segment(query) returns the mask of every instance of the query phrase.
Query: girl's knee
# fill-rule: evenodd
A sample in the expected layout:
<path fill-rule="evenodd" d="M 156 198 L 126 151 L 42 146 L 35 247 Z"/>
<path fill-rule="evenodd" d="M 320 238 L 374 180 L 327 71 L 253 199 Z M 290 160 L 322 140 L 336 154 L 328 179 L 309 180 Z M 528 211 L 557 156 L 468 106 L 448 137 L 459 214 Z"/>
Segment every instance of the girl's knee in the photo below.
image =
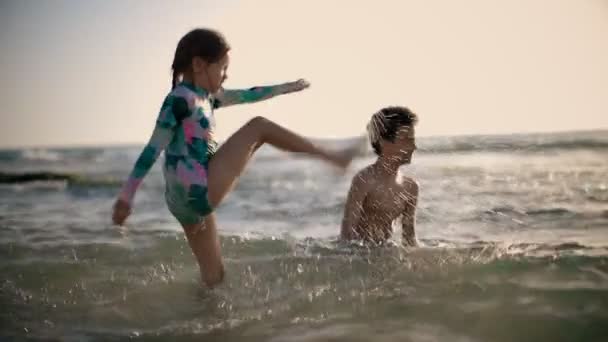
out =
<path fill-rule="evenodd" d="M 250 119 L 246 125 L 250 127 L 260 128 L 266 126 L 271 121 L 261 116 L 255 116 L 254 118 Z"/>

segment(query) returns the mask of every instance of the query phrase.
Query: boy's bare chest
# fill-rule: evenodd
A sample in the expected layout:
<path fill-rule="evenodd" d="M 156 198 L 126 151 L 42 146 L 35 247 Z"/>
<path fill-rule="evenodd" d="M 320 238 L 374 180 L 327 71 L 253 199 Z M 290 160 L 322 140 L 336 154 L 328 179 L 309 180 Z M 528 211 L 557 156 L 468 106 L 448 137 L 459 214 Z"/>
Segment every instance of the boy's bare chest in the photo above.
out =
<path fill-rule="evenodd" d="M 366 198 L 365 205 L 371 207 L 368 209 L 372 209 L 372 212 L 382 212 L 383 215 L 390 216 L 400 215 L 405 207 L 407 197 L 405 191 L 402 186 L 397 185 L 375 184 L 373 187 L 368 193 Z"/>

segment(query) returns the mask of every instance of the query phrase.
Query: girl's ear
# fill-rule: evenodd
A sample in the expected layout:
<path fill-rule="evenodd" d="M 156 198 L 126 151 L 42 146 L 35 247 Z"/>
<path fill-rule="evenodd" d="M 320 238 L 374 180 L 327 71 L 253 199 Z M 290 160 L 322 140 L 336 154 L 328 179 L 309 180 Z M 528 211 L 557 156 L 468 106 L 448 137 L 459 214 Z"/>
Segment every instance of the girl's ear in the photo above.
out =
<path fill-rule="evenodd" d="M 208 64 L 205 60 L 200 57 L 193 57 L 192 60 L 192 70 L 194 73 L 198 73 L 203 71 L 207 66 Z"/>

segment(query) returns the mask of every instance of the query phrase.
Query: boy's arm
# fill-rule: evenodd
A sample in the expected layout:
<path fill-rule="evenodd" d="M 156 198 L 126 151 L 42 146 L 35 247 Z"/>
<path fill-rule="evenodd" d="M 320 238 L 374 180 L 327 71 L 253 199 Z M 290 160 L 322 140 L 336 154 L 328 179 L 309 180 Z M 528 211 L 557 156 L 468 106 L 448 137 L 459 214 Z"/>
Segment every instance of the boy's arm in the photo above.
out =
<path fill-rule="evenodd" d="M 215 109 L 233 105 L 258 102 L 264 100 L 272 98 L 279 95 L 300 91 L 310 86 L 305 80 L 299 80 L 294 82 L 290 82 L 282 84 L 270 86 L 260 86 L 247 89 L 221 89 L 219 93 L 214 97 L 213 106 Z"/>
<path fill-rule="evenodd" d="M 343 218 L 341 226 L 341 238 L 343 239 L 350 240 L 356 238 L 354 230 L 363 213 L 363 203 L 367 193 L 365 180 L 359 173 L 353 178 L 346 201 Z"/>
<path fill-rule="evenodd" d="M 412 184 L 410 185 L 406 195 L 407 196 L 406 201 L 404 212 L 402 215 L 402 244 L 409 246 L 417 246 L 417 241 L 415 231 L 415 224 L 416 208 L 418 200 L 418 196 L 419 188 L 417 182 L 412 182 Z"/>

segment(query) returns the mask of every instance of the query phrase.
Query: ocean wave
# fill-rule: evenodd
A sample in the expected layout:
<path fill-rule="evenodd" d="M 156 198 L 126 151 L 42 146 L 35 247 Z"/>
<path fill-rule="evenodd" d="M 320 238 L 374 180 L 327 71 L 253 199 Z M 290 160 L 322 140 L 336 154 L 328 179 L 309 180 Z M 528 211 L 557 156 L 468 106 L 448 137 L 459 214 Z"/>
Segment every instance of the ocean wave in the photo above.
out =
<path fill-rule="evenodd" d="M 596 131 L 592 132 L 579 132 L 544 134 L 528 134 L 473 136 L 422 137 L 417 139 L 419 153 L 425 154 L 483 152 L 533 152 L 568 150 L 608 151 L 608 131 Z M 37 148 L 0 150 L 0 162 L 39 162 L 56 163 L 65 161 L 87 163 L 97 162 L 110 163 L 132 163 L 141 151 L 142 146 L 117 147 L 101 147 L 71 148 Z M 316 143 L 334 149 L 340 150 L 346 148 L 356 150 L 356 156 L 361 157 L 374 155 L 367 138 L 359 137 L 332 139 L 313 139 Z M 284 153 L 265 145 L 254 157 L 258 160 L 272 160 L 285 157 Z"/>
<path fill-rule="evenodd" d="M 495 259 L 518 257 L 530 258 L 550 256 L 555 257 L 578 255 L 586 255 L 592 257 L 608 257 L 608 245 L 587 245 L 579 241 L 563 241 L 556 243 L 511 242 L 482 240 L 468 242 L 440 239 L 419 239 L 419 247 L 403 247 L 398 242 L 390 241 L 381 245 L 355 241 L 343 241 L 337 238 L 310 238 L 298 239 L 288 236 L 270 236 L 250 233 L 245 235 L 221 235 L 220 240 L 224 256 L 238 263 L 256 260 L 269 260 L 281 256 L 287 256 L 299 258 L 332 258 L 377 257 L 378 261 L 392 259 L 396 256 L 407 256 L 413 260 L 420 257 L 444 258 L 444 262 L 450 258 L 457 263 L 478 262 L 483 259 L 488 262 Z M 99 242 L 94 242 L 89 239 L 80 242 L 72 235 L 64 240 L 54 236 L 34 242 L 11 242 L 5 251 L 10 250 L 20 255 L 37 254 L 42 255 L 44 259 L 53 254 L 59 262 L 75 255 L 88 255 L 93 258 L 113 258 L 117 253 L 122 255 L 117 261 L 135 249 L 142 249 L 141 258 L 149 258 L 145 254 L 149 247 L 155 249 L 149 251 L 160 258 L 171 257 L 177 252 L 181 255 L 180 259 L 189 259 L 182 253 L 188 249 L 182 232 L 154 231 L 109 231 L 95 233 Z M 91 232 L 85 234 L 90 239 Z"/>
<path fill-rule="evenodd" d="M 23 153 L 19 150 L 0 150 L 0 161 L 4 161 L 9 162 L 15 161 L 21 158 L 22 154 Z"/>
<path fill-rule="evenodd" d="M 66 161 L 77 162 L 106 162 L 131 160 L 136 158 L 142 147 L 106 147 L 101 146 L 97 147 L 82 147 L 44 148 L 0 149 L 0 162 L 42 162 L 53 163 Z"/>
<path fill-rule="evenodd" d="M 595 136 L 567 136 L 563 137 L 559 136 L 542 135 L 538 136 L 531 135 L 495 136 L 478 136 L 458 137 L 436 138 L 419 138 L 420 152 L 433 153 L 478 152 L 478 151 L 497 152 L 533 152 L 559 150 L 608 150 L 608 132 L 601 134 L 595 134 Z"/>
<path fill-rule="evenodd" d="M 590 132 L 577 132 L 542 134 L 522 134 L 500 135 L 482 135 L 434 137 L 421 137 L 417 139 L 418 152 L 425 153 L 445 153 L 488 152 L 533 152 L 557 150 L 608 150 L 608 131 L 592 131 Z M 358 138 L 344 138 L 346 139 L 322 140 L 318 141 L 333 146 L 347 146 L 351 144 L 358 144 L 361 154 L 373 154 L 370 144 Z"/>
<path fill-rule="evenodd" d="M 41 172 L 9 173 L 4 173 L 0 172 L 0 184 L 23 184 L 44 185 L 50 183 L 65 183 L 69 186 L 74 187 L 115 187 L 121 185 L 122 180 L 111 177 L 97 177 L 73 173 L 60 173 L 43 171 Z"/>
<path fill-rule="evenodd" d="M 532 216 L 539 215 L 537 216 L 543 215 L 562 216 L 575 216 L 579 214 L 579 213 L 563 208 L 540 208 L 542 209 L 528 210 L 525 213 L 528 215 Z"/>
<path fill-rule="evenodd" d="M 60 161 L 64 159 L 64 154 L 62 151 L 44 148 L 28 148 L 26 149 L 22 149 L 0 150 L 0 161 L 13 162 L 17 161 L 26 162 L 38 161 L 43 162 L 56 162 Z"/>
<path fill-rule="evenodd" d="M 53 161 L 58 161 L 62 159 L 61 153 L 47 149 L 26 149 L 21 152 L 21 158 L 26 160 Z"/>
<path fill-rule="evenodd" d="M 587 219 L 600 218 L 605 218 L 608 214 L 608 210 L 588 210 L 580 211 L 558 207 L 539 208 L 531 209 L 523 209 L 506 206 L 499 206 L 482 212 L 475 218 L 480 217 L 507 216 L 516 218 L 529 217 L 534 217 L 575 218 Z"/>

